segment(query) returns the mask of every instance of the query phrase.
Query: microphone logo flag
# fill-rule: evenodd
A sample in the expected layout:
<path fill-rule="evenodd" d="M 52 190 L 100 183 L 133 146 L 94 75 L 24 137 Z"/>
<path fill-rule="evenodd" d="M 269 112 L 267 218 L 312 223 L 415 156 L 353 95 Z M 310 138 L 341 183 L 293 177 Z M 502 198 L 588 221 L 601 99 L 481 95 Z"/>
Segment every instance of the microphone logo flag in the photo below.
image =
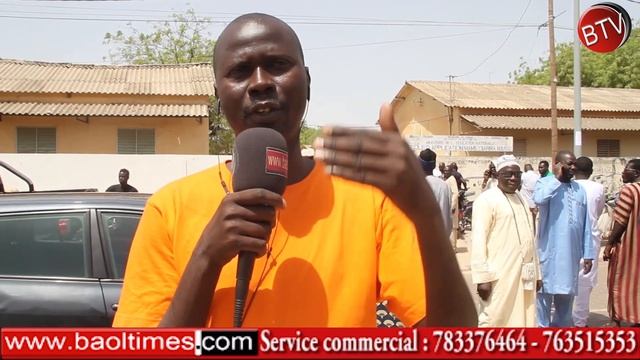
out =
<path fill-rule="evenodd" d="M 278 175 L 287 178 L 288 172 L 288 156 L 287 152 L 273 147 L 266 147 L 265 172 L 272 175 Z"/>

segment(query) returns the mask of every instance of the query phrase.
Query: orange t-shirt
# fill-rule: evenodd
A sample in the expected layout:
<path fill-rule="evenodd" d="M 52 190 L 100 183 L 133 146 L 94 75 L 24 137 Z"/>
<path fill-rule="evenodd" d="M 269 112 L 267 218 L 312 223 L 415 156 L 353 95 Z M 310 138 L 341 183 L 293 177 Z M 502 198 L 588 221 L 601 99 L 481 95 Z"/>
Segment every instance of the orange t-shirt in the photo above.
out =
<path fill-rule="evenodd" d="M 245 315 L 244 327 L 376 327 L 376 301 L 386 299 L 391 310 L 407 325 L 415 324 L 425 317 L 426 299 L 421 259 L 414 224 L 377 188 L 325 174 L 323 163 L 316 162 L 313 171 L 301 182 L 287 186 L 284 196 L 288 207 L 279 211 L 270 239 L 271 255 L 256 259 L 247 302 L 255 296 Z M 149 199 L 134 238 L 128 260 L 119 307 L 113 325 L 117 327 L 146 327 L 157 326 L 167 309 L 198 239 L 225 195 L 216 166 L 169 184 Z M 215 292 L 207 323 L 211 327 L 232 327 L 236 264 L 235 258 L 223 268 Z M 231 185 L 231 175 L 226 166 L 220 166 L 226 183 Z"/>

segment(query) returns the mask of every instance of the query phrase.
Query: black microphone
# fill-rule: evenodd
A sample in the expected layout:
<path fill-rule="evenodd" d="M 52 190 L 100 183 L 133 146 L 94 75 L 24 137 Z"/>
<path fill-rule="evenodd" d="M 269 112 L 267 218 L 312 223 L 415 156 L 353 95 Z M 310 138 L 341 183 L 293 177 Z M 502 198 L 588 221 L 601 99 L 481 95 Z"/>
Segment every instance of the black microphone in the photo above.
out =
<path fill-rule="evenodd" d="M 288 154 L 286 141 L 281 134 L 271 128 L 250 128 L 242 132 L 236 137 L 233 152 L 233 173 L 232 180 L 234 192 L 256 188 L 262 188 L 283 195 L 286 186 L 288 171 Z M 234 313 L 234 327 L 241 327 L 244 315 L 245 305 L 255 260 L 255 252 L 240 251 L 238 258 L 236 281 Z"/>

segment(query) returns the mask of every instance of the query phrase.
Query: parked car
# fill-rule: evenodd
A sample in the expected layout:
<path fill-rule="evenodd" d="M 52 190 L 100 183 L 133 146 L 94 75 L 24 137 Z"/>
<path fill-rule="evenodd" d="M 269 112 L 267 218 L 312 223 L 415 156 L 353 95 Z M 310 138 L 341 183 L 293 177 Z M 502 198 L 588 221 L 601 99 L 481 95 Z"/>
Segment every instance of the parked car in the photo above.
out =
<path fill-rule="evenodd" d="M 80 192 L 33 192 L 0 195 L 0 327 L 15 326 L 72 326 L 77 327 L 110 326 L 117 308 L 129 247 L 149 194 Z"/>
<path fill-rule="evenodd" d="M 26 176 L 0 160 L 0 165 L 26 182 L 30 190 L 20 193 L 0 193 L 0 327 L 110 327 L 117 310 L 129 248 L 149 194 L 131 193 L 97 193 L 95 189 L 77 189 L 66 191 L 54 191 L 36 192 L 32 181 Z M 377 327 L 403 327 L 402 322 L 386 308 L 386 300 L 376 304 Z"/>

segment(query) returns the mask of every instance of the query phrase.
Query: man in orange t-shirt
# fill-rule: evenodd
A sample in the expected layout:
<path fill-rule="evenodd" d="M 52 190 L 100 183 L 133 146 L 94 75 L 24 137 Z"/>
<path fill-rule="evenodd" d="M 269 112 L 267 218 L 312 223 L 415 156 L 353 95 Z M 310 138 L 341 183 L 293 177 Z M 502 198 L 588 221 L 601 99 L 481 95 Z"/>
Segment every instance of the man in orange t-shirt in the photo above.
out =
<path fill-rule="evenodd" d="M 284 135 L 289 150 L 288 185 L 283 196 L 261 189 L 251 189 L 227 194 L 225 189 L 231 181 L 230 164 L 222 164 L 167 185 L 149 199 L 135 236 L 129 256 L 119 308 L 113 325 L 120 327 L 170 326 L 175 327 L 232 326 L 236 257 L 239 251 L 252 251 L 258 255 L 250 285 L 243 326 L 257 327 L 284 326 L 346 327 L 375 326 L 376 300 L 388 299 L 388 306 L 407 325 L 471 326 L 476 323 L 475 307 L 447 240 L 437 204 L 423 177 L 415 156 L 396 131 L 389 106 L 382 108 L 380 122 L 385 132 L 369 132 L 340 128 L 327 129 L 316 143 L 316 159 L 302 157 L 299 139 L 301 123 L 310 91 L 310 77 L 297 36 L 287 24 L 269 15 L 248 13 L 231 22 L 219 37 L 214 54 L 216 90 L 222 111 L 236 134 L 253 127 L 269 127 Z M 425 282 L 433 290 L 425 291 Z"/>

